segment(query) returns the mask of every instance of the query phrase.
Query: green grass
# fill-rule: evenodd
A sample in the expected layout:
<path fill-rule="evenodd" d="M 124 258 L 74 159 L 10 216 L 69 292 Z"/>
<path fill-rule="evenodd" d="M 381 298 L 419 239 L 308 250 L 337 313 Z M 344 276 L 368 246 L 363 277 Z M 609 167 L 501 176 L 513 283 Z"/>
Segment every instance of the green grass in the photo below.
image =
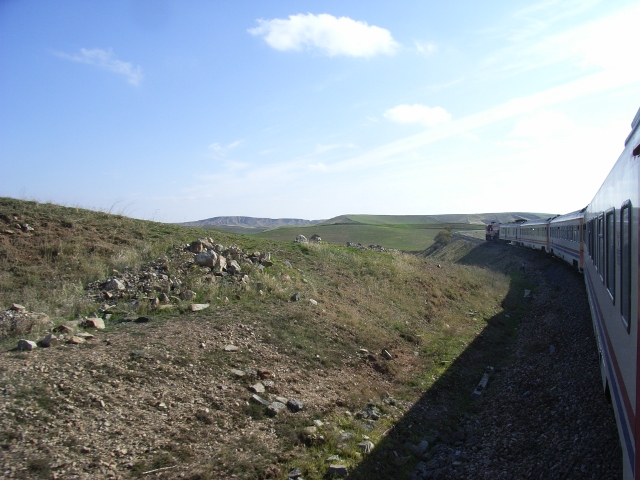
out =
<path fill-rule="evenodd" d="M 317 233 L 324 242 L 337 245 L 344 245 L 348 242 L 359 243 L 365 246 L 374 245 L 381 245 L 386 248 L 407 251 L 421 251 L 432 245 L 435 237 L 447 224 L 435 224 L 397 224 L 393 226 L 352 224 L 321 225 L 305 227 L 294 227 L 280 228 L 259 233 L 254 236 L 261 238 L 266 238 L 277 241 L 294 241 L 297 235 L 302 234 L 308 238 Z M 461 230 L 477 229 L 479 226 L 461 225 L 453 225 L 454 231 Z"/>

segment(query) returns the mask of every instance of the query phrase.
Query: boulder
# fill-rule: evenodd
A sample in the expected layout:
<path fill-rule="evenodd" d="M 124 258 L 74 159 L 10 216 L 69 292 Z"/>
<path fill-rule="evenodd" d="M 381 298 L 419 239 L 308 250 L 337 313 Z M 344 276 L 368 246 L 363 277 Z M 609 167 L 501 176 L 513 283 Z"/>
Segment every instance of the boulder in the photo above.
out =
<path fill-rule="evenodd" d="M 51 334 L 49 334 L 38 342 L 39 345 L 44 348 L 47 348 L 55 346 L 58 344 L 58 339 L 55 335 Z"/>
<path fill-rule="evenodd" d="M 301 235 L 297 235 L 295 242 L 298 243 L 308 243 L 308 239 L 303 235 L 299 234 Z"/>
<path fill-rule="evenodd" d="M 118 279 L 114 278 L 112 279 L 107 281 L 104 286 L 104 290 L 109 291 L 124 291 L 126 288 L 124 282 Z"/>
<path fill-rule="evenodd" d="M 211 305 L 207 303 L 205 304 L 191 304 L 189 308 L 193 312 L 201 311 L 209 307 Z"/>
<path fill-rule="evenodd" d="M 28 340 L 22 339 L 18 341 L 17 349 L 20 351 L 28 351 L 32 350 L 37 347 L 37 346 L 36 342 Z"/>
<path fill-rule="evenodd" d="M 214 251 L 210 250 L 211 251 L 207 251 L 199 253 L 195 256 L 194 260 L 197 265 L 212 268 L 214 268 L 218 259 L 218 255 Z"/>
<path fill-rule="evenodd" d="M 187 301 L 193 300 L 196 298 L 196 294 L 194 291 L 190 290 L 185 290 L 180 293 L 180 298 L 183 300 L 189 300 Z"/>
<path fill-rule="evenodd" d="M 84 326 L 88 328 L 105 329 L 105 325 L 103 319 L 99 318 L 86 318 L 84 322 Z"/>

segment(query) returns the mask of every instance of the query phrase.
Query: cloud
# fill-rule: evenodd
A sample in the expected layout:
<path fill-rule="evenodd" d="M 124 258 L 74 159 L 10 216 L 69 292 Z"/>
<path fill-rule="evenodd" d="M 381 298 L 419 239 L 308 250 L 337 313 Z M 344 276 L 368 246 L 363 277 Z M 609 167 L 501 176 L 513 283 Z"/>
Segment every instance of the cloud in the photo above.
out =
<path fill-rule="evenodd" d="M 239 146 L 242 142 L 241 140 L 237 140 L 225 146 L 219 144 L 219 143 L 215 142 L 209 145 L 208 149 L 212 151 L 216 156 L 220 157 L 224 157 L 231 150 Z"/>
<path fill-rule="evenodd" d="M 274 49 L 282 51 L 290 50 L 299 51 L 305 48 L 331 57 L 341 55 L 356 57 L 371 57 L 378 54 L 393 54 L 398 49 L 399 45 L 388 30 L 346 17 L 337 18 L 328 14 L 298 14 L 289 16 L 288 19 L 258 20 L 259 26 L 248 30 L 251 35 L 262 36 L 267 44 Z"/>
<path fill-rule="evenodd" d="M 424 43 L 416 41 L 415 43 L 416 49 L 419 53 L 425 56 L 430 56 L 437 51 L 437 47 L 434 43 L 428 42 L 430 43 Z"/>
<path fill-rule="evenodd" d="M 441 107 L 430 107 L 418 104 L 408 105 L 403 104 L 387 110 L 384 114 L 385 118 L 398 123 L 421 123 L 427 126 L 434 126 L 438 124 L 447 122 L 451 120 L 451 116 L 446 110 Z"/>
<path fill-rule="evenodd" d="M 79 53 L 73 54 L 69 54 L 62 52 L 54 52 L 59 57 L 68 60 L 95 66 L 95 67 L 125 76 L 130 84 L 135 86 L 139 85 L 143 78 L 142 68 L 138 65 L 135 66 L 131 63 L 122 61 L 117 58 L 111 49 L 107 50 L 99 49 L 89 49 L 81 48 Z"/>
<path fill-rule="evenodd" d="M 531 116 L 529 116 L 517 122 L 512 131 L 508 135 L 509 138 L 534 138 L 541 139 L 559 136 L 564 136 L 574 133 L 577 129 L 576 125 L 564 114 L 547 111 L 543 111 Z"/>
<path fill-rule="evenodd" d="M 310 164 L 309 163 L 308 168 L 313 171 L 325 172 L 329 169 L 328 168 L 324 163 L 320 162 L 319 162 L 315 164 Z"/>

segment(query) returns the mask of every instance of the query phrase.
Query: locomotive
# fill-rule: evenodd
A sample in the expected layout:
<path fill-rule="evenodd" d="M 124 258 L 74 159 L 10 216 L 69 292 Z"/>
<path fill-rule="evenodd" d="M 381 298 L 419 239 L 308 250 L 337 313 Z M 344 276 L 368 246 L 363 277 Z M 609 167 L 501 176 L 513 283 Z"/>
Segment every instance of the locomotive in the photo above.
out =
<path fill-rule="evenodd" d="M 640 480 L 640 359 L 639 296 L 638 269 L 640 257 L 640 108 L 631 123 L 631 132 L 626 138 L 623 151 L 591 202 L 583 209 L 551 218 L 500 224 L 493 222 L 486 227 L 486 240 L 504 242 L 543 251 L 564 261 L 584 274 L 585 282 L 599 357 L 603 391 L 611 401 L 614 411 L 623 454 L 624 480 Z"/>

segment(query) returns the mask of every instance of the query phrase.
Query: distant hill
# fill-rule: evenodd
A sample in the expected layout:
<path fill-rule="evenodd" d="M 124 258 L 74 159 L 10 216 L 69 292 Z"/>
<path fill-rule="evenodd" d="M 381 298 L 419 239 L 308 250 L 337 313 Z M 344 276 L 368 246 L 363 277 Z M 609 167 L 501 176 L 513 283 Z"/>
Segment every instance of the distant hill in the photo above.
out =
<path fill-rule="evenodd" d="M 233 231 L 237 233 L 255 233 L 279 227 L 310 226 L 322 222 L 322 220 L 311 220 L 284 218 L 276 219 L 239 216 L 222 216 L 202 220 L 180 223 L 177 225 L 205 228 L 213 228 Z"/>
<path fill-rule="evenodd" d="M 322 221 L 321 225 L 353 224 L 376 225 L 385 225 L 389 226 L 402 224 L 406 225 L 417 224 L 439 224 L 437 223 L 452 224 L 485 225 L 494 221 L 502 223 L 513 222 L 517 220 L 529 220 L 543 218 L 547 218 L 553 215 L 542 213 L 520 212 L 504 212 L 499 213 L 459 214 L 427 215 L 343 215 Z"/>

